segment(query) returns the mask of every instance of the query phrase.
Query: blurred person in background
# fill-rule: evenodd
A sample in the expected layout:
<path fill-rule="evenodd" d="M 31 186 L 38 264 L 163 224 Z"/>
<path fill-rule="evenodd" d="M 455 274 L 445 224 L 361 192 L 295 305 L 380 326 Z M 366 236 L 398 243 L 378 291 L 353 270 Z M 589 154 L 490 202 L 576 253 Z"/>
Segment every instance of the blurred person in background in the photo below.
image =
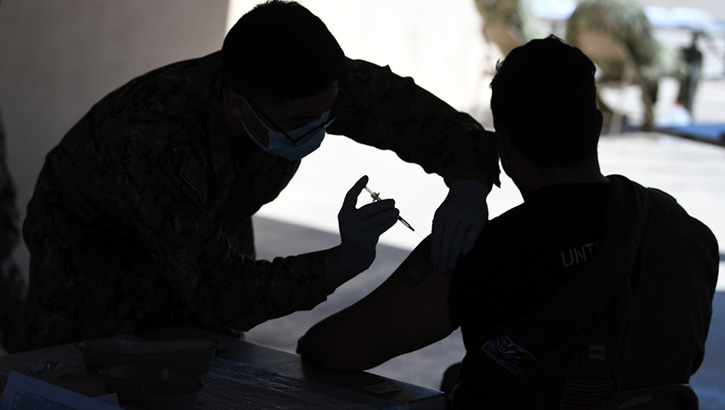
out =
<path fill-rule="evenodd" d="M 189 324 L 236 335 L 264 321 L 318 305 L 339 285 L 368 268 L 373 261 L 378 237 L 396 221 L 397 212 L 391 199 L 356 208 L 356 199 L 368 179 L 362 177 L 346 195 L 339 217 L 341 244 L 331 249 L 265 261 L 255 259 L 252 217 L 261 206 L 274 200 L 293 178 L 303 158 L 318 148 L 327 133 L 346 136 L 360 143 L 395 152 L 402 160 L 421 165 L 426 172 L 440 174 L 450 191 L 433 219 L 433 245 L 429 259 L 443 271 L 451 270 L 459 254 L 468 250 L 487 220 L 486 199 L 492 185 L 498 184 L 499 167 L 494 135 L 484 130 L 470 115 L 459 112 L 409 79 L 396 75 L 387 67 L 348 58 L 320 19 L 296 2 L 269 1 L 246 13 L 227 34 L 221 51 L 156 69 L 127 83 L 100 100 L 46 157 L 22 229 L 31 254 L 30 289 L 23 310 L 24 329 L 18 333 L 16 349 L 27 349 L 178 324 Z"/>
<path fill-rule="evenodd" d="M 609 35 L 626 47 L 635 64 L 635 68 L 643 81 L 643 102 L 646 97 L 653 105 L 658 101 L 659 83 L 664 76 L 675 77 L 679 82 L 679 89 L 675 104 L 681 104 L 691 115 L 701 69 L 702 55 L 694 43 L 682 49 L 672 49 L 665 46 L 655 37 L 652 26 L 641 4 L 634 0 L 581 0 L 566 23 L 566 42 L 576 46 L 578 33 L 585 30 L 599 31 Z M 599 68 L 603 79 L 621 77 L 623 68 L 621 61 L 599 61 L 594 61 Z M 647 106 L 644 114 L 643 129 L 649 129 L 655 120 L 652 108 Z M 603 110 L 612 111 L 601 100 L 600 105 Z"/>

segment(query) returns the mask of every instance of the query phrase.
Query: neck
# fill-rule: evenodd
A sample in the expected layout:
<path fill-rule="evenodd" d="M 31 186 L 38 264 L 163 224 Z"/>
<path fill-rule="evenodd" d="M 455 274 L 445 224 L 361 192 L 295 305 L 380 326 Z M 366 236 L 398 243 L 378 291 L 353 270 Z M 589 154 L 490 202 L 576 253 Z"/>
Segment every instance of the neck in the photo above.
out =
<path fill-rule="evenodd" d="M 601 172 L 599 166 L 598 161 L 595 159 L 573 166 L 550 168 L 543 168 L 529 163 L 522 167 L 520 171 L 511 176 L 521 193 L 525 200 L 532 192 L 547 186 L 570 183 L 605 183 L 609 181 Z"/>

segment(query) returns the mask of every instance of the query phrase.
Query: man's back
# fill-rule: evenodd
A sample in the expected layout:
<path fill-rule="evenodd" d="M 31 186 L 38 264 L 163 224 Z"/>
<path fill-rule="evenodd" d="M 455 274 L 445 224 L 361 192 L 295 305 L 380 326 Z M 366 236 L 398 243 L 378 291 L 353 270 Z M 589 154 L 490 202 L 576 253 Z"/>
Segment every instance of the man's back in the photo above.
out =
<path fill-rule="evenodd" d="M 491 252 L 490 243 L 480 252 L 488 262 L 482 262 L 472 251 L 454 275 L 451 299 L 452 320 L 460 322 L 467 350 L 454 400 L 461 409 L 478 402 L 488 405 L 524 405 L 532 399 L 539 403 L 548 401 L 553 405 L 561 400 L 588 395 L 594 399 L 605 400 L 611 389 L 623 390 L 650 385 L 687 382 L 701 362 L 711 314 L 710 308 L 717 278 L 717 244 L 711 232 L 698 221 L 690 217 L 671 197 L 657 190 L 646 189 L 622 177 L 610 177 L 612 192 L 603 210 L 600 243 L 571 250 L 561 249 L 561 264 L 565 265 L 580 261 L 585 264 L 570 278 L 561 278 L 561 273 L 541 260 L 542 271 L 529 263 L 526 272 L 486 270 L 491 266 L 505 268 L 506 264 L 494 259 L 507 253 Z M 546 227 L 545 221 L 526 236 L 507 241 L 526 259 L 542 244 L 529 242 L 533 238 L 559 244 L 567 242 Z M 490 317 L 495 303 L 501 311 L 520 311 L 522 305 L 531 305 L 531 301 L 492 297 L 496 292 L 530 298 L 538 294 L 541 304 L 528 311 L 505 319 L 496 328 L 484 328 L 475 318 Z M 483 286 L 491 275 L 504 277 L 490 291 Z M 536 203 L 540 207 L 554 206 L 558 200 L 551 196 L 548 203 Z M 479 300 L 480 310 L 470 303 L 455 307 L 459 302 Z M 561 284 L 559 289 L 542 285 L 548 282 Z M 569 234 L 580 229 L 563 229 Z M 506 241 L 499 230 L 498 239 Z"/>

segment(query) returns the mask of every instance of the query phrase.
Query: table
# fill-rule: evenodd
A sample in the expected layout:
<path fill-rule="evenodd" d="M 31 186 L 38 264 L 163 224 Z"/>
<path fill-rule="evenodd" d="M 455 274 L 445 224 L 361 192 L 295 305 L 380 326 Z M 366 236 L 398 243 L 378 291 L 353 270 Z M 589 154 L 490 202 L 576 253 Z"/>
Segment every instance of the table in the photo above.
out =
<path fill-rule="evenodd" d="M 251 409 L 269 406 L 276 409 L 323 408 L 358 409 L 445 409 L 446 401 L 442 392 L 365 372 L 336 372 L 325 370 L 304 362 L 299 355 L 200 329 L 178 326 L 142 333 L 143 337 L 150 339 L 168 339 L 194 337 L 208 337 L 221 341 L 211 372 L 201 376 L 206 386 L 198 393 L 196 409 Z M 11 370 L 32 375 L 41 360 L 62 364 L 63 369 L 60 378 L 49 375 L 34 375 L 41 379 L 88 396 L 104 395 L 105 390 L 100 376 L 88 374 L 85 370 L 80 353 L 74 343 L 20 353 L 0 357 L 0 390 L 3 388 Z"/>

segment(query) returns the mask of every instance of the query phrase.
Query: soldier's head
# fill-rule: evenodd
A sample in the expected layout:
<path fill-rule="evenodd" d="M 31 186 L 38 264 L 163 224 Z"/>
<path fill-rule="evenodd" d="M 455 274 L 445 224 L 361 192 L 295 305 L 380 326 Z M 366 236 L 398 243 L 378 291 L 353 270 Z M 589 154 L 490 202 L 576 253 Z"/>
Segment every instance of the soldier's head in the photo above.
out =
<path fill-rule="evenodd" d="M 569 167 L 596 158 L 599 135 L 601 128 L 601 115 L 596 104 L 595 65 L 578 49 L 569 45 L 553 35 L 547 38 L 535 40 L 513 50 L 497 66 L 497 72 L 491 83 L 492 94 L 491 104 L 496 132 L 505 135 L 523 157 L 540 167 L 547 168 Z"/>
<path fill-rule="evenodd" d="M 248 134 L 264 148 L 269 146 L 271 135 L 284 134 L 284 138 L 290 142 L 290 150 L 303 142 L 306 126 L 321 140 L 320 129 L 313 127 L 313 123 L 323 127 L 328 121 L 329 110 L 338 95 L 338 84 L 346 75 L 346 58 L 339 44 L 321 20 L 300 4 L 290 1 L 272 0 L 257 6 L 242 17 L 227 34 L 222 49 L 225 109 L 234 117 L 232 121 L 241 120 Z M 292 157 L 300 156 L 298 151 Z"/>
<path fill-rule="evenodd" d="M 225 78 L 228 84 L 249 97 L 267 103 L 262 99 L 297 99 L 317 94 L 345 75 L 346 66 L 344 53 L 337 41 L 320 19 L 300 4 L 291 1 L 273 0 L 258 5 L 239 19 L 226 36 L 222 49 L 223 66 Z"/>

